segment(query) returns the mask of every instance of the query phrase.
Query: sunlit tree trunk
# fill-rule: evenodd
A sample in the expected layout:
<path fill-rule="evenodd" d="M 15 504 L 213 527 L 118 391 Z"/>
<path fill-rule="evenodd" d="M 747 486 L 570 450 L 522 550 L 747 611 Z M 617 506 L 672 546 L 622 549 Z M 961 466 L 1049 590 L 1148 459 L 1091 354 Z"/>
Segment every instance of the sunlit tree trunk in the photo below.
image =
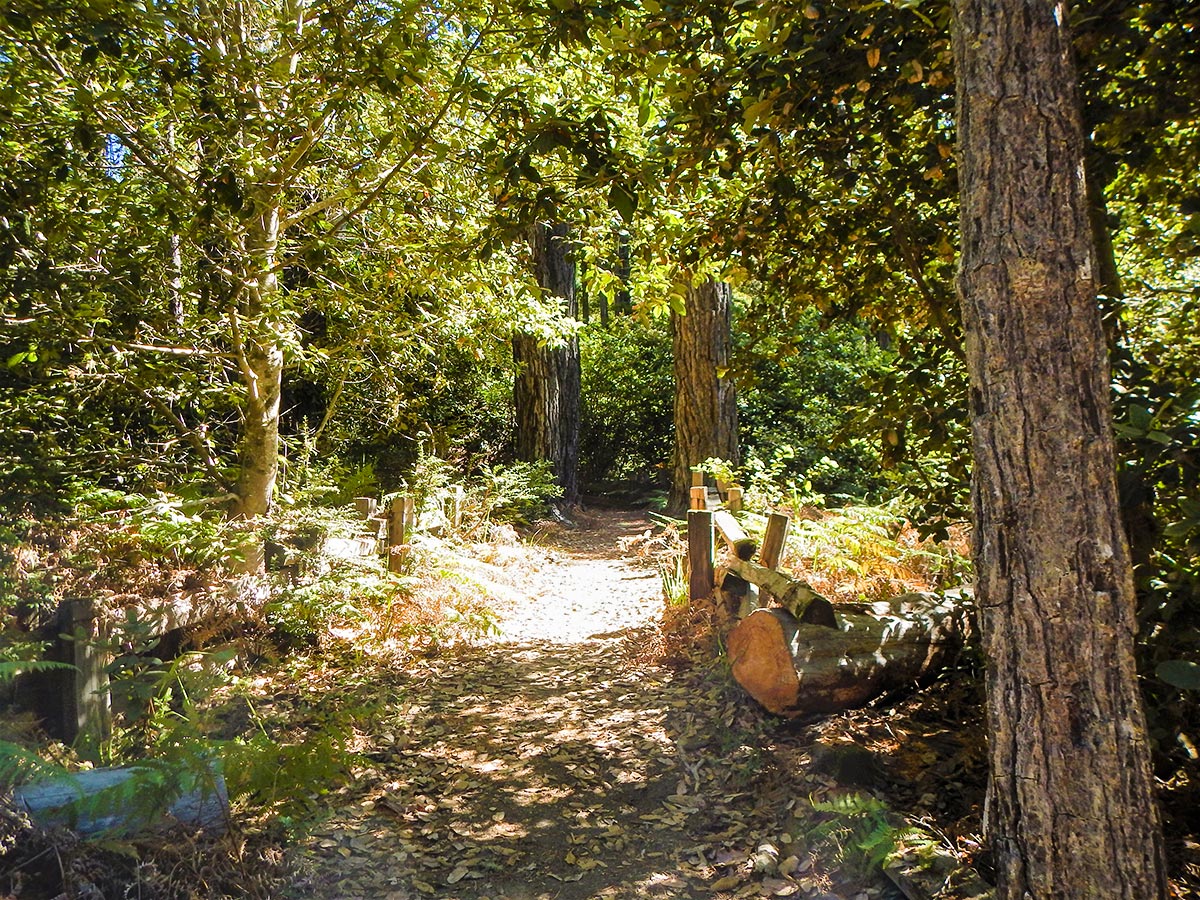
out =
<path fill-rule="evenodd" d="M 671 313 L 675 385 L 674 421 L 676 442 L 669 509 L 678 514 L 687 508 L 692 467 L 714 457 L 737 464 L 739 460 L 738 425 L 735 388 L 728 374 L 731 350 L 731 312 L 732 290 L 728 283 L 710 279 L 687 290 L 685 315 Z"/>
<path fill-rule="evenodd" d="M 512 341 L 517 372 L 514 384 L 514 403 L 516 419 L 516 450 L 518 458 L 525 461 L 547 460 L 563 491 L 561 503 L 574 506 L 579 500 L 578 467 L 579 412 L 581 371 L 578 339 L 572 336 L 560 344 L 546 344 L 533 335 L 517 334 Z M 539 285 L 560 301 L 563 314 L 573 318 L 576 314 L 575 291 L 575 265 L 568 240 L 568 228 L 560 223 L 552 226 L 539 224 L 531 229 L 530 240 L 535 274 Z"/>
<path fill-rule="evenodd" d="M 242 434 L 239 446 L 238 517 L 249 518 L 265 515 L 269 511 L 278 473 L 280 400 L 284 357 L 282 346 L 284 325 L 278 314 L 280 286 L 274 268 L 278 237 L 279 214 L 277 208 L 268 205 L 250 225 L 247 238 L 247 255 L 254 268 L 244 282 L 244 300 L 239 305 L 244 312 L 244 318 L 236 311 L 230 315 L 245 394 L 242 409 Z"/>
<path fill-rule="evenodd" d="M 1151 900 L 1165 896 L 1164 862 L 1133 653 L 1135 595 L 1117 498 L 1106 348 L 1096 301 L 1096 260 L 1083 173 L 1082 140 L 1065 6 L 1039 0 L 956 0 L 962 250 L 959 284 L 970 378 L 975 469 L 975 560 L 986 668 L 991 775 L 988 832 L 994 851 L 1001 897 L 1011 900 Z"/>

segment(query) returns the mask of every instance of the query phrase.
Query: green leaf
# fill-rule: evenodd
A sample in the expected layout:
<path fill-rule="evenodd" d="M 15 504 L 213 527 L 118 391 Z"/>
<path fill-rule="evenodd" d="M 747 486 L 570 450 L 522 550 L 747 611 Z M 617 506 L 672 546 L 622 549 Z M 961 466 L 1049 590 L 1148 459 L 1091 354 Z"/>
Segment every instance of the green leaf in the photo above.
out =
<path fill-rule="evenodd" d="M 1168 660 L 1158 665 L 1155 671 L 1156 678 L 1174 687 L 1186 690 L 1200 690 L 1200 664 L 1185 660 Z"/>
<path fill-rule="evenodd" d="M 60 670 L 71 670 L 75 668 L 73 665 L 61 662 L 44 660 L 22 660 L 10 661 L 0 661 L 0 683 L 25 673 L 34 672 L 42 672 Z"/>
<path fill-rule="evenodd" d="M 637 210 L 637 196 L 632 194 L 619 184 L 613 184 L 610 189 L 608 197 L 609 206 L 619 214 L 624 222 L 631 223 Z"/>

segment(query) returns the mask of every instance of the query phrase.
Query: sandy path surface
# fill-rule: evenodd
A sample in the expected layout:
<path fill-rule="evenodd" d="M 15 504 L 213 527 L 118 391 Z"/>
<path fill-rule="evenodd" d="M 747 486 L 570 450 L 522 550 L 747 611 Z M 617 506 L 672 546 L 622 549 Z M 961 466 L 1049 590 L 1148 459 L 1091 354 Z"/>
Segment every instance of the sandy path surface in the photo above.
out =
<path fill-rule="evenodd" d="M 497 604 L 500 633 L 496 639 L 501 643 L 546 642 L 560 644 L 573 644 L 655 624 L 661 619 L 663 601 L 660 576 L 653 567 L 622 550 L 623 542 L 646 531 L 652 526 L 644 514 L 619 511 L 601 511 L 585 516 L 578 529 L 558 532 L 547 550 L 547 563 L 528 580 L 521 597 Z"/>

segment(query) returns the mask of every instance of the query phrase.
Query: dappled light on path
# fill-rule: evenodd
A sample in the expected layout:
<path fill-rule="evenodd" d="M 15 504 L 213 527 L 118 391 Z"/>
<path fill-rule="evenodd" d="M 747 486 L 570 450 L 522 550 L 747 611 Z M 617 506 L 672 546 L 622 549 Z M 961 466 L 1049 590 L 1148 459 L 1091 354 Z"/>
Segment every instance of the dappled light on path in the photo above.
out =
<path fill-rule="evenodd" d="M 513 597 L 501 611 L 501 635 L 478 646 L 369 674 L 370 689 L 387 697 L 382 719 L 366 741 L 366 761 L 326 822 L 294 849 L 292 898 L 448 898 L 506 900 L 723 896 L 761 840 L 787 848 L 792 835 L 781 831 L 797 793 L 761 750 L 763 719 L 719 673 L 677 672 L 655 665 L 645 648 L 654 646 L 661 607 L 657 575 L 619 558 L 615 539 L 645 524 L 610 518 L 603 527 L 545 549 L 556 560 L 535 572 L 526 601 Z M 825 897 L 820 880 L 759 879 L 772 896 Z"/>

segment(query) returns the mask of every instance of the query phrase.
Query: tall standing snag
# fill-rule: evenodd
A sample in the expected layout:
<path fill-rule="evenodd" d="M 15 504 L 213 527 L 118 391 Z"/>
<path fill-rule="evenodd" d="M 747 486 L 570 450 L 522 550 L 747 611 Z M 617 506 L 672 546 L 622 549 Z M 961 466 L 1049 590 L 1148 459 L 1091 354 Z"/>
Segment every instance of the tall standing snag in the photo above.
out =
<path fill-rule="evenodd" d="M 970 382 L 974 455 L 975 556 L 982 637 L 986 657 L 991 778 L 989 827 L 1002 897 L 1152 900 L 1166 895 L 1162 847 L 1133 657 L 1134 595 L 1128 553 L 1118 508 L 1105 348 L 1096 301 L 1078 105 L 1065 6 L 1039 0 L 955 0 L 955 43 L 958 71 L 962 254 L 959 280 Z"/>

